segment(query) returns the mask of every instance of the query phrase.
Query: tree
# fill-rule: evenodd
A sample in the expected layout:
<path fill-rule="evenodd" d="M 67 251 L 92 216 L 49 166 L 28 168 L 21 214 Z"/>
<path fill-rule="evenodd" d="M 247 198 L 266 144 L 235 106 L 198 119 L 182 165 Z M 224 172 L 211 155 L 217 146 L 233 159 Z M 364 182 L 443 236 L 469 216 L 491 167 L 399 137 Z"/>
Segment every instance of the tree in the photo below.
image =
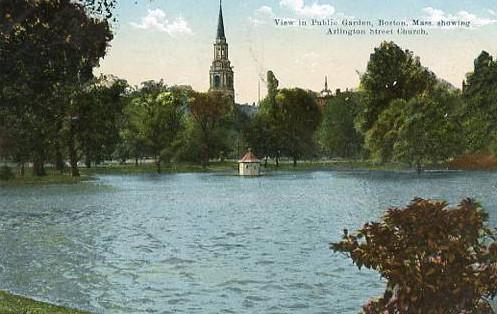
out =
<path fill-rule="evenodd" d="M 367 70 L 361 77 L 361 88 L 367 93 L 367 100 L 365 109 L 359 120 L 359 124 L 363 132 L 371 129 L 381 113 L 387 108 L 393 100 L 400 99 L 407 101 L 412 98 L 428 90 L 432 87 L 436 80 L 435 75 L 426 68 L 421 65 L 419 57 L 415 57 L 411 51 L 407 50 L 402 50 L 399 46 L 392 42 L 383 42 L 371 55 L 367 66 Z"/>
<path fill-rule="evenodd" d="M 245 140 L 256 155 L 265 157 L 265 162 L 264 166 L 267 167 L 267 160 L 268 156 L 276 155 L 275 148 L 278 148 L 274 145 L 275 141 L 276 143 L 274 135 L 272 132 L 272 126 L 269 122 L 270 120 L 265 112 L 259 111 L 256 116 L 252 118 L 249 125 L 243 130 Z"/>
<path fill-rule="evenodd" d="M 497 244 L 494 233 L 487 225 L 488 216 L 478 203 L 468 199 L 463 201 L 456 208 L 449 208 L 445 202 L 416 199 L 406 208 L 390 208 L 380 222 L 368 223 L 351 235 L 345 229 L 342 241 L 330 245 L 335 252 L 345 253 L 359 268 L 364 267 L 378 271 L 387 281 L 387 287 L 383 297 L 371 301 L 363 307 L 365 314 L 391 313 L 433 313 L 437 314 L 482 313 L 481 308 L 486 308 L 488 314 L 493 312 L 485 299 L 494 298 L 497 293 Z"/>
<path fill-rule="evenodd" d="M 365 138 L 365 147 L 368 149 L 373 160 L 378 161 L 382 163 L 387 162 L 392 160 L 394 155 L 393 148 L 398 138 L 399 129 L 403 121 L 405 108 L 407 104 L 406 100 L 399 99 L 391 102 L 388 109 L 382 112 L 376 122 L 371 129 L 367 131 Z"/>
<path fill-rule="evenodd" d="M 437 89 L 437 95 L 424 95 L 411 99 L 403 109 L 402 116 L 402 120 L 398 133 L 398 137 L 393 147 L 394 158 L 397 160 L 407 162 L 415 165 L 419 172 L 422 168 L 423 164 L 430 162 L 435 163 L 442 161 L 446 161 L 459 153 L 462 147 L 461 143 L 462 133 L 454 116 L 453 112 L 460 99 L 459 94 Z"/>
<path fill-rule="evenodd" d="M 283 139 L 281 125 L 281 110 L 278 108 L 276 98 L 279 92 L 278 88 L 279 82 L 275 75 L 272 71 L 267 71 L 267 83 L 268 95 L 264 98 L 260 104 L 260 107 L 249 128 L 245 130 L 245 136 L 246 140 L 257 155 L 264 156 L 266 161 L 264 166 L 267 166 L 267 157 L 270 156 L 275 158 L 277 168 L 278 167 L 282 148 Z"/>
<path fill-rule="evenodd" d="M 141 138 L 146 148 L 154 157 L 156 161 L 157 172 L 161 173 L 161 162 L 169 162 L 173 154 L 173 147 L 178 138 L 184 126 L 184 114 L 186 110 L 187 102 L 187 97 L 176 90 L 169 89 L 161 82 L 148 81 L 143 83 L 141 88 L 133 97 L 128 113 L 136 115 L 128 121 L 132 123 L 131 128 L 139 133 L 137 138 Z"/>
<path fill-rule="evenodd" d="M 435 163 L 447 160 L 461 152 L 462 146 L 462 133 L 456 113 L 461 104 L 461 98 L 457 91 L 451 90 L 439 83 L 431 92 L 413 98 L 407 102 L 399 99 L 392 102 L 389 107 L 381 113 L 377 122 L 366 134 L 366 146 L 370 151 L 374 159 L 383 162 L 394 160 L 408 163 L 415 166 L 420 172 L 423 165 L 430 162 Z"/>
<path fill-rule="evenodd" d="M 466 145 L 469 151 L 473 152 L 484 151 L 488 151 L 490 146 L 495 144 L 495 139 L 497 135 L 497 63 L 490 54 L 484 51 L 475 59 L 473 72 L 468 73 L 466 81 L 463 85 L 463 95 L 465 103 L 461 110 L 461 114 L 463 127 L 467 141 Z"/>
<path fill-rule="evenodd" d="M 364 140 L 363 136 L 355 127 L 355 119 L 362 110 L 363 102 L 363 96 L 359 93 L 349 92 L 345 92 L 328 99 L 323 112 L 323 120 L 319 129 L 319 140 L 322 150 L 330 156 L 348 158 L 360 156 Z"/>
<path fill-rule="evenodd" d="M 299 159 L 305 156 L 312 156 L 316 151 L 316 147 L 314 139 L 315 132 L 317 129 L 321 120 L 321 113 L 316 102 L 315 95 L 311 92 L 297 88 L 293 89 L 283 89 L 279 91 L 276 97 L 276 116 L 274 120 L 276 133 L 280 138 L 282 152 L 293 159 L 294 167 Z"/>
<path fill-rule="evenodd" d="M 229 97 L 223 93 L 219 92 L 214 92 L 204 93 L 194 92 L 191 96 L 188 104 L 192 123 L 193 133 L 196 133 L 200 136 L 197 138 L 200 150 L 200 158 L 203 167 L 206 167 L 210 158 L 217 155 L 220 151 L 219 149 L 220 139 L 220 134 L 223 130 L 221 127 L 222 123 L 233 111 L 233 104 Z"/>
<path fill-rule="evenodd" d="M 59 134 L 61 121 L 68 122 L 72 121 L 72 102 L 81 86 L 93 78 L 92 69 L 98 65 L 99 59 L 105 55 L 107 44 L 112 38 L 108 22 L 88 15 L 83 5 L 67 0 L 52 1 L 8 0 L 0 2 L 0 67 L 2 71 L 0 75 L 0 97 L 3 108 L 0 112 L 5 115 L 19 117 L 17 123 L 22 123 L 22 131 L 29 144 L 30 158 L 34 164 L 35 175 L 44 175 L 44 164 L 47 158 L 47 151 Z M 78 175 L 75 159 L 74 143 L 70 141 L 68 146 L 74 176 Z"/>
<path fill-rule="evenodd" d="M 91 167 L 92 161 L 99 162 L 110 157 L 121 139 L 119 133 L 123 123 L 123 111 L 127 100 L 125 96 L 128 85 L 126 81 L 113 77 L 102 76 L 92 81 L 82 92 L 78 100 L 76 100 L 77 106 L 77 114 L 78 118 L 75 122 L 76 126 L 76 138 L 85 160 L 86 167 Z"/>

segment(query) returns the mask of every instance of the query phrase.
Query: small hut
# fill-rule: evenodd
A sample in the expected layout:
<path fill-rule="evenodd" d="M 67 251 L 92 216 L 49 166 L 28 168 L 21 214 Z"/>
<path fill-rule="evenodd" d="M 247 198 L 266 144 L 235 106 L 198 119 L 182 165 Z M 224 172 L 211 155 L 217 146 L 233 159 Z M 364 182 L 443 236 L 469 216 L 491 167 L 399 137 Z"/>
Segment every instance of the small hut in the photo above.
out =
<path fill-rule="evenodd" d="M 242 176 L 259 176 L 260 174 L 260 168 L 261 160 L 259 160 L 252 152 L 250 148 L 248 151 L 239 162 L 239 175 Z"/>

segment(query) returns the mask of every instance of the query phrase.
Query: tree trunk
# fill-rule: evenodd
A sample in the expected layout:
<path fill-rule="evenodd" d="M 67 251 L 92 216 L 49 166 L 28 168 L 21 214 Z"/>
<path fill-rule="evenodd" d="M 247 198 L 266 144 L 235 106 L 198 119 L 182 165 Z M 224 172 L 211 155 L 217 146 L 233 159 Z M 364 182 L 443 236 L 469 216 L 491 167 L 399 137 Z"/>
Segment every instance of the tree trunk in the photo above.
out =
<path fill-rule="evenodd" d="M 202 157 L 201 164 L 203 169 L 206 169 L 208 165 L 209 157 L 209 148 L 207 142 L 204 142 L 202 146 Z"/>
<path fill-rule="evenodd" d="M 69 141 L 68 146 L 69 152 L 69 156 L 71 171 L 71 176 L 75 177 L 79 177 L 80 175 L 77 163 L 78 162 L 77 157 L 77 152 L 75 146 L 74 131 L 72 123 L 71 122 L 69 133 Z"/>
<path fill-rule="evenodd" d="M 276 155 L 275 161 L 276 163 L 276 167 L 279 167 L 279 161 L 280 155 L 279 150 Z"/>
<path fill-rule="evenodd" d="M 156 161 L 157 173 L 160 174 L 161 172 L 161 159 L 159 156 L 157 159 L 156 157 Z"/>
<path fill-rule="evenodd" d="M 41 156 L 36 156 L 34 161 L 33 162 L 33 173 L 34 175 L 39 177 L 47 175 L 44 167 L 44 158 Z"/>
<path fill-rule="evenodd" d="M 266 155 L 265 157 L 264 168 L 267 168 L 268 160 L 268 156 Z"/>
<path fill-rule="evenodd" d="M 25 175 L 25 163 L 26 162 L 22 161 L 20 163 L 20 175 L 23 176 Z"/>
<path fill-rule="evenodd" d="M 138 161 L 138 157 L 135 157 L 135 166 L 138 167 L 139 165 Z M 123 164 L 125 163 L 124 161 Z"/>
<path fill-rule="evenodd" d="M 85 149 L 85 167 L 89 169 L 90 167 L 91 169 L 92 164 L 92 160 L 90 151 L 87 149 Z"/>
<path fill-rule="evenodd" d="M 417 162 L 416 165 L 416 170 L 418 175 L 420 175 L 422 172 L 423 171 L 422 166 L 420 162 Z"/>
<path fill-rule="evenodd" d="M 60 172 L 62 174 L 64 171 L 64 164 L 62 152 L 61 152 L 59 140 L 57 139 L 55 142 L 55 170 Z"/>
<path fill-rule="evenodd" d="M 295 155 L 293 158 L 293 167 L 297 167 L 297 158 Z"/>

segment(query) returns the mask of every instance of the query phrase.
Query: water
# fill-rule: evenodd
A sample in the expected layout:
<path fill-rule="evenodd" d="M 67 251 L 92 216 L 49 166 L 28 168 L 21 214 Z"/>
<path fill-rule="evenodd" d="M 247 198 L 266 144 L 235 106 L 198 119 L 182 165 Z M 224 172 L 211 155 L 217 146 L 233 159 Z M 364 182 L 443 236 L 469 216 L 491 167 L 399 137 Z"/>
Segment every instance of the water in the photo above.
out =
<path fill-rule="evenodd" d="M 410 173 L 356 172 L 320 172 L 283 173 L 257 178 L 242 178 L 228 174 L 199 174 L 116 176 L 103 176 L 96 182 L 77 185 L 1 188 L 0 193 L 0 289 L 48 301 L 101 313 L 357 313 L 368 298 L 382 293 L 384 284 L 376 273 L 366 270 L 359 271 L 346 257 L 334 253 L 328 249 L 329 242 L 338 241 L 344 228 L 355 230 L 365 222 L 380 217 L 385 208 L 395 205 L 404 205 L 415 197 L 445 199 L 454 204 L 467 197 L 477 198 L 491 214 L 491 224 L 497 227 L 497 173 L 428 173 L 421 176 Z"/>

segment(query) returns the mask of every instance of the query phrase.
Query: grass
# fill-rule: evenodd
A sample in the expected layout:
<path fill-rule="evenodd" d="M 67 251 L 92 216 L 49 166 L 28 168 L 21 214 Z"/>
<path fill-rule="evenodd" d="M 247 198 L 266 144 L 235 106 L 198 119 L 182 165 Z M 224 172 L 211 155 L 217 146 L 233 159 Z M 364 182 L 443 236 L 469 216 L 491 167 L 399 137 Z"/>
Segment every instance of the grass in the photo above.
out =
<path fill-rule="evenodd" d="M 39 177 L 30 174 L 26 174 L 23 176 L 17 175 L 14 179 L 6 181 L 0 181 L 0 186 L 20 186 L 39 185 L 62 184 L 77 184 L 85 181 L 89 181 L 95 179 L 92 177 L 87 175 L 83 175 L 80 177 L 72 177 L 68 174 L 56 174 L 50 173 L 45 176 Z"/>
<path fill-rule="evenodd" d="M 277 171 L 324 170 L 388 170 L 395 171 L 408 169 L 407 165 L 395 163 L 390 163 L 379 165 L 369 161 L 342 160 L 326 161 L 299 161 L 296 167 L 293 166 L 293 162 L 282 160 L 277 168 L 274 162 L 269 162 L 266 169 Z M 206 169 L 197 164 L 174 163 L 167 166 L 162 166 L 162 173 L 188 173 L 234 171 L 238 171 L 238 165 L 236 161 L 228 161 L 220 162 L 210 162 Z M 151 164 L 141 164 L 137 166 L 130 164 L 125 165 L 114 165 L 102 167 L 96 167 L 88 169 L 81 169 L 81 172 L 87 175 L 106 174 L 125 174 L 148 173 L 156 173 L 156 167 Z"/>
<path fill-rule="evenodd" d="M 321 170 L 361 170 L 396 171 L 406 170 L 410 168 L 406 165 L 398 163 L 392 163 L 378 164 L 371 161 L 351 160 L 328 160 L 324 161 L 299 161 L 296 167 L 293 166 L 293 162 L 287 161 L 281 161 L 279 167 L 276 167 L 274 163 L 269 164 L 267 169 L 271 170 L 290 171 L 298 171 Z M 264 167 L 263 163 L 261 167 Z"/>
<path fill-rule="evenodd" d="M 76 184 L 87 181 L 95 180 L 96 176 L 101 175 L 126 175 L 156 173 L 157 169 L 153 163 L 142 163 L 137 166 L 134 164 L 121 165 L 117 164 L 106 165 L 89 168 L 80 167 L 81 177 L 73 178 L 67 173 L 62 175 L 48 168 L 48 175 L 43 177 L 37 177 L 32 175 L 29 168 L 26 173 L 23 177 L 18 175 L 12 180 L 6 181 L 0 181 L 0 186 L 20 186 L 39 185 L 62 184 Z M 334 170 L 338 171 L 355 170 L 392 171 L 401 171 L 411 169 L 407 165 L 399 163 L 392 163 L 378 164 L 371 161 L 351 160 L 299 161 L 296 167 L 293 166 L 293 162 L 288 160 L 282 160 L 277 168 L 274 161 L 268 163 L 267 168 L 264 168 L 264 162 L 261 166 L 264 172 L 277 171 L 301 171 L 324 170 Z M 178 163 L 173 163 L 163 166 L 160 172 L 164 174 L 179 173 L 201 173 L 224 172 L 232 172 L 236 173 L 238 169 L 238 165 L 235 160 L 219 162 L 219 161 L 212 162 L 205 168 L 198 164 Z"/>
<path fill-rule="evenodd" d="M 160 172 L 166 174 L 169 173 L 190 173 L 215 172 L 237 170 L 237 166 L 235 162 L 212 162 L 205 168 L 198 164 L 178 163 L 174 163 L 167 165 L 163 165 Z M 157 173 L 157 167 L 153 164 L 140 164 L 137 166 L 133 164 L 128 164 L 124 165 L 112 165 L 89 168 L 81 168 L 80 170 L 82 174 L 90 176 L 100 174 L 134 174 L 153 173 Z"/>
<path fill-rule="evenodd" d="M 33 300 L 28 298 L 15 295 L 2 291 L 0 291 L 0 313 L 5 314 L 64 314 L 88 314 L 90 313 L 68 308 L 50 304 Z"/>

